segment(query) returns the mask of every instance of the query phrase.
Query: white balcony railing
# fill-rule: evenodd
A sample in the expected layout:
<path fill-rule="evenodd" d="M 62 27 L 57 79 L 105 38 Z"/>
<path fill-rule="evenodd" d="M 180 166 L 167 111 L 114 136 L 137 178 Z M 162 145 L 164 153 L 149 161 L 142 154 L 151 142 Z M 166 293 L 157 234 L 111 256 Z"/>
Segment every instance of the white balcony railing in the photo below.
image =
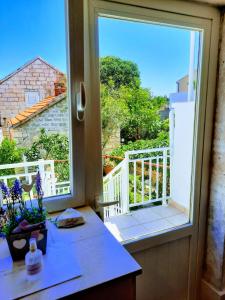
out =
<path fill-rule="evenodd" d="M 169 148 L 157 148 L 153 149 L 126 151 L 124 160 L 117 165 L 112 171 L 103 178 L 103 183 L 104 203 L 116 201 L 118 203 L 104 208 L 104 214 L 106 218 L 109 217 L 126 213 L 132 208 L 149 204 L 156 202 L 160 202 L 165 206 L 170 195 L 170 161 Z"/>
<path fill-rule="evenodd" d="M 4 171 L 8 170 L 12 170 L 11 175 L 0 176 L 0 181 L 3 181 L 6 185 L 10 186 L 13 180 L 18 179 L 23 183 L 31 184 L 33 179 L 39 169 L 41 175 L 42 181 L 42 185 L 45 197 L 56 196 L 54 195 L 65 194 L 70 193 L 70 181 L 58 182 L 55 175 L 54 164 L 54 160 L 40 160 L 32 162 L 26 162 L 26 161 L 19 163 L 0 165 L 0 170 L 4 170 Z M 35 198 L 33 194 L 33 189 L 31 189 L 30 194 L 31 199 Z"/>
<path fill-rule="evenodd" d="M 165 205 L 170 195 L 170 159 L 169 148 L 156 148 L 151 149 L 128 151 L 125 154 L 125 158 L 108 174 L 103 179 L 103 198 L 105 203 L 110 202 L 116 202 L 116 204 L 104 207 L 104 214 L 106 218 L 127 213 L 132 208 L 149 204 L 160 201 Z M 12 164 L 0 165 L 0 170 L 14 169 L 16 174 L 0 176 L 0 181 L 4 181 L 8 185 L 13 180 L 17 178 L 23 183 L 31 184 L 34 174 L 35 176 L 38 169 L 41 174 L 45 197 L 70 193 L 70 181 L 58 182 L 55 176 L 54 165 L 54 160 L 41 160 L 33 162 L 24 162 Z M 33 198 L 33 192 L 31 189 L 30 197 Z"/>

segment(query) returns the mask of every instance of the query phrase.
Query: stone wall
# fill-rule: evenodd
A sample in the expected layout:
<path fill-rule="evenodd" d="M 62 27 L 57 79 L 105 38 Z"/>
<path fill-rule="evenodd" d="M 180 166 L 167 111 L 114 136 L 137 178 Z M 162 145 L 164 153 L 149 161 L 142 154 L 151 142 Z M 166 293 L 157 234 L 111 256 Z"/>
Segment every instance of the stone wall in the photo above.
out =
<path fill-rule="evenodd" d="M 45 129 L 47 133 L 51 134 L 52 133 L 57 133 L 69 136 L 69 122 L 68 105 L 67 98 L 64 99 L 35 116 L 23 124 L 17 127 L 13 128 L 11 127 L 8 131 L 8 136 L 16 140 L 18 146 L 26 147 L 31 145 L 35 139 L 40 133 L 40 129 L 43 128 Z M 111 137 L 103 150 L 104 154 L 109 154 L 114 149 L 120 146 L 120 131 L 119 129 L 112 133 Z"/>
<path fill-rule="evenodd" d="M 219 62 L 219 69 L 218 82 L 215 124 L 213 148 L 213 160 L 211 177 L 209 209 L 207 243 L 205 264 L 204 275 L 204 279 L 216 289 L 220 291 L 225 290 L 225 22 L 223 16 L 222 20 L 221 39 Z"/>
<path fill-rule="evenodd" d="M 68 105 L 67 100 L 65 97 L 64 99 L 37 115 L 25 123 L 13 129 L 11 129 L 13 138 L 16 140 L 19 146 L 30 146 L 33 142 L 37 136 L 39 136 L 41 128 L 44 128 L 48 134 L 57 133 L 62 134 L 68 136 L 69 132 L 69 124 Z"/>
<path fill-rule="evenodd" d="M 24 110 L 27 106 L 25 100 L 25 91 L 34 90 L 39 91 L 40 95 L 40 100 L 48 96 L 52 96 L 55 94 L 54 87 L 54 82 L 55 82 L 64 78 L 64 74 L 58 71 L 40 59 L 38 58 L 32 62 L 1 83 L 0 84 L 0 109 L 1 119 L 14 117 L 15 115 Z"/>
<path fill-rule="evenodd" d="M 104 153 L 102 154 L 106 154 L 109 155 L 112 151 L 113 150 L 119 147 L 120 147 L 121 143 L 120 142 L 120 128 L 119 128 L 116 130 L 112 131 L 111 136 L 109 139 L 102 152 Z"/>

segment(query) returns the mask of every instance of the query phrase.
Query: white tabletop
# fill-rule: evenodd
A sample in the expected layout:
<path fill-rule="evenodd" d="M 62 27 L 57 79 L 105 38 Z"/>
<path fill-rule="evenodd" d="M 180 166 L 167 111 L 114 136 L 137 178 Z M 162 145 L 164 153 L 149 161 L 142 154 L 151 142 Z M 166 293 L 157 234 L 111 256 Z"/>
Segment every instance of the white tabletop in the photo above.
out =
<path fill-rule="evenodd" d="M 124 248 L 112 235 L 90 207 L 86 207 L 78 209 L 84 216 L 86 223 L 83 225 L 70 229 L 57 229 L 54 224 L 48 224 L 49 229 L 48 234 L 48 245 L 52 247 L 69 248 L 73 250 L 82 275 L 79 277 L 35 293 L 25 297 L 22 299 L 38 299 L 36 300 L 54 299 L 67 296 L 75 293 L 107 282 L 121 277 L 133 274 L 136 275 L 141 272 L 141 268 Z M 6 256 L 6 251 L 10 255 L 5 241 L 0 243 L 0 270 L 3 268 L 7 268 L 7 264 L 3 264 L 4 261 L 1 262 L 1 257 Z M 18 263 L 16 263 L 14 268 L 18 268 Z M 66 252 L 61 254 L 66 256 Z"/>

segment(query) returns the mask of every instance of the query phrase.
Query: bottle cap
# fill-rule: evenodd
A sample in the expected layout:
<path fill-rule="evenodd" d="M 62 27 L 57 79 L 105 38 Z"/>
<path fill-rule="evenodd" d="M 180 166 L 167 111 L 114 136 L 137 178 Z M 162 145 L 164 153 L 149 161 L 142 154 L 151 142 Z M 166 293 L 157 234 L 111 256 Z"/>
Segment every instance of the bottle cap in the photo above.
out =
<path fill-rule="evenodd" d="M 29 242 L 30 246 L 30 251 L 32 252 L 36 251 L 37 247 L 36 240 L 35 238 L 31 238 Z"/>

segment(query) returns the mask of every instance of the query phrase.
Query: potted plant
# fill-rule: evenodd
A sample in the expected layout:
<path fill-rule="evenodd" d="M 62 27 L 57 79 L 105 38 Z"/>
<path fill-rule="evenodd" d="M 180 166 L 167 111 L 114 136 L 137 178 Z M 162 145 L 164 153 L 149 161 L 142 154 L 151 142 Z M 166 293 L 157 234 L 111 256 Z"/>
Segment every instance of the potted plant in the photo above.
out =
<path fill-rule="evenodd" d="M 45 255 L 46 251 L 47 240 L 46 217 L 46 211 L 44 210 L 42 201 L 43 197 L 43 192 L 41 184 L 41 177 L 39 172 L 38 172 L 35 179 L 35 187 L 37 194 L 37 205 L 23 199 L 23 186 L 17 178 L 10 189 L 4 182 L 0 182 L 0 188 L 3 200 L 6 202 L 6 209 L 0 208 L 0 234 L 6 237 L 6 238 L 13 261 L 24 259 L 24 258 L 29 249 L 29 241 L 31 237 L 35 237 L 37 241 L 37 246 Z"/>
<path fill-rule="evenodd" d="M 109 158 L 106 158 L 104 161 L 103 170 L 105 175 L 106 175 L 112 171 L 114 167 L 114 165 L 112 161 L 111 162 Z"/>

